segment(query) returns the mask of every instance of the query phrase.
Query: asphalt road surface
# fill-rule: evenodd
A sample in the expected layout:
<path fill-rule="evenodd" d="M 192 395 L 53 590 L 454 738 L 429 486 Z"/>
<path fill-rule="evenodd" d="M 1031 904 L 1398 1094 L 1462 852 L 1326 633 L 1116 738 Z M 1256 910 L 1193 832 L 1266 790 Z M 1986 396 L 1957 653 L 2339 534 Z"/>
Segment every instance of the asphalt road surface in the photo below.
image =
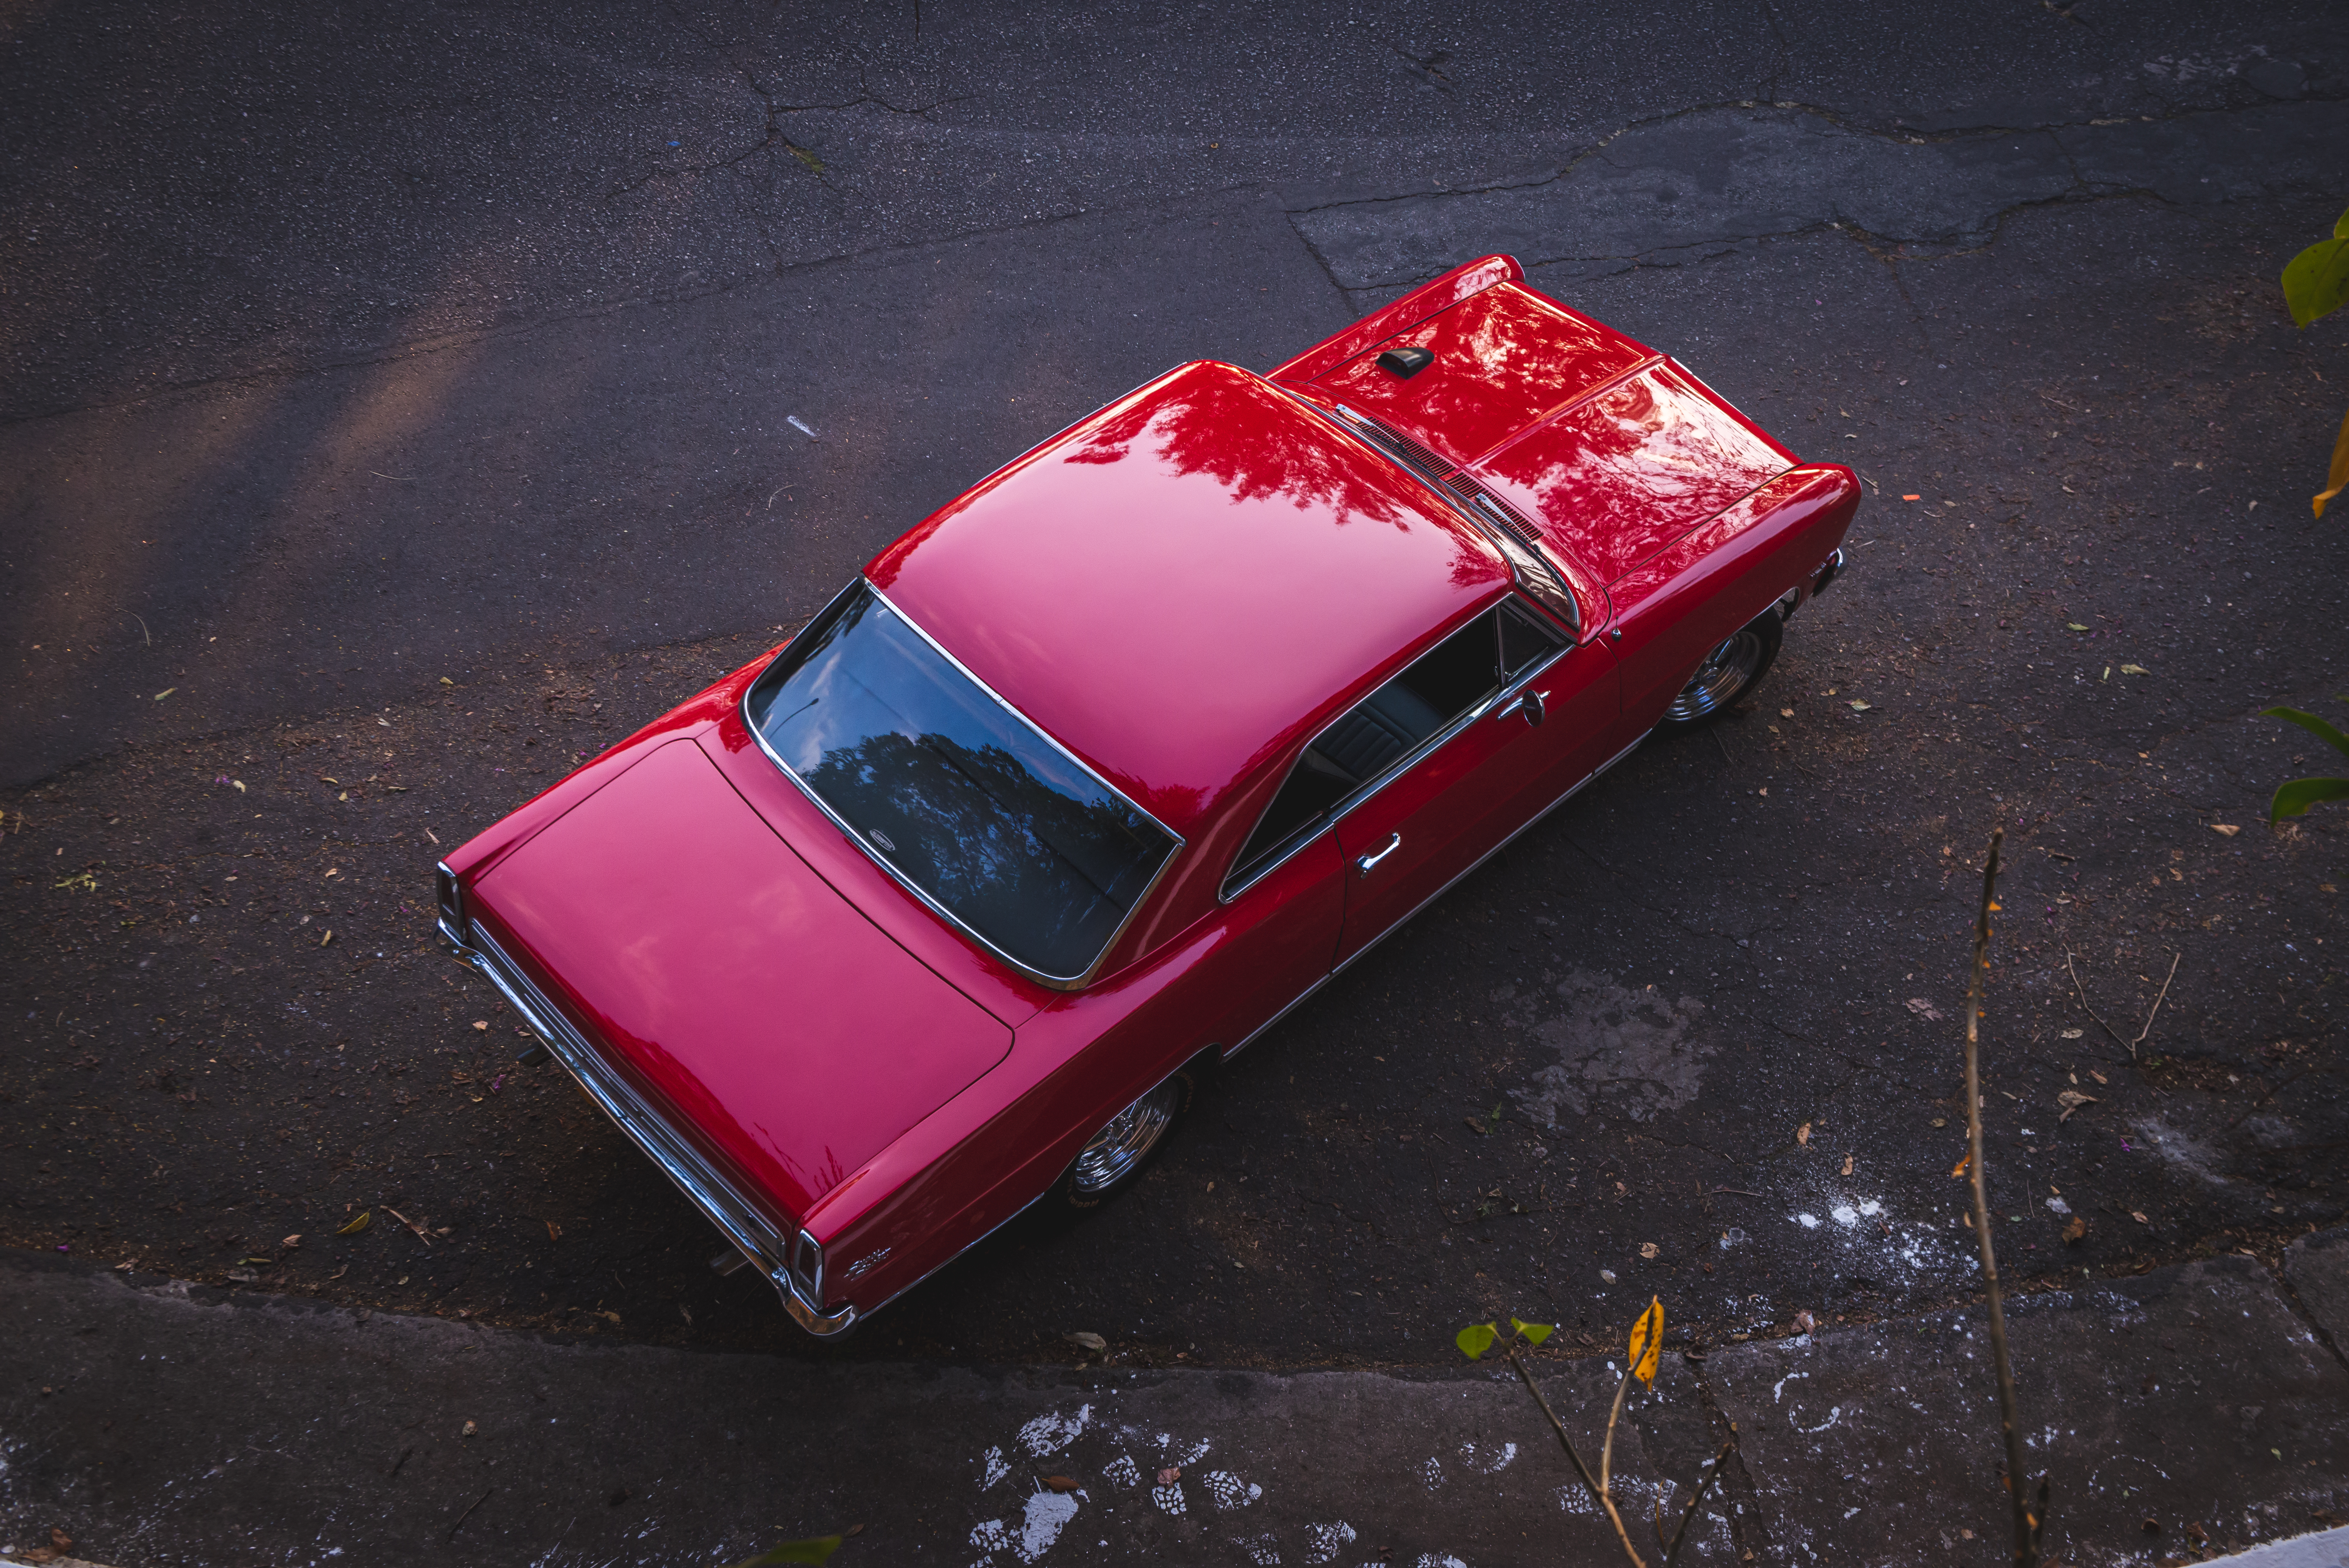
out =
<path fill-rule="evenodd" d="M 2010 831 L 1985 1051 L 1992 1184 L 2014 1273 L 2042 1285 L 2286 1243 L 2343 1216 L 2342 811 L 2271 830 L 2267 793 L 2326 757 L 2262 707 L 2327 707 L 2342 686 L 2344 530 L 2308 514 L 2349 389 L 2349 327 L 2292 328 L 2273 279 L 2349 196 L 2349 21 L 2325 5 L 2260 6 L 1592 7 L 1564 25 L 1395 10 L 929 5 L 806 15 L 761 6 L 47 9 L 8 23 L 0 69 L 10 127 L 0 174 L 0 621 L 20 668 L 4 705 L 0 1241 L 202 1281 L 587 1336 L 835 1357 L 1066 1361 L 1086 1330 L 1121 1361 L 1284 1367 L 1439 1360 L 1459 1323 L 1511 1311 L 1606 1345 L 1653 1293 L 1705 1343 L 1969 1300 L 1956 1023 L 1984 841 Z M 1806 455 L 1852 462 L 1868 482 L 1845 578 L 1798 617 L 1762 693 L 1714 732 L 1650 744 L 1231 1064 L 1139 1190 L 1075 1227 L 1014 1226 L 838 1346 L 806 1341 L 755 1279 L 710 1275 L 713 1233 L 554 1070 L 514 1068 L 515 1021 L 429 941 L 434 856 L 796 625 L 885 542 L 1004 459 L 1174 362 L 1210 356 L 1263 367 L 1459 259 L 1514 251 L 1539 286 L 1685 361 Z"/>

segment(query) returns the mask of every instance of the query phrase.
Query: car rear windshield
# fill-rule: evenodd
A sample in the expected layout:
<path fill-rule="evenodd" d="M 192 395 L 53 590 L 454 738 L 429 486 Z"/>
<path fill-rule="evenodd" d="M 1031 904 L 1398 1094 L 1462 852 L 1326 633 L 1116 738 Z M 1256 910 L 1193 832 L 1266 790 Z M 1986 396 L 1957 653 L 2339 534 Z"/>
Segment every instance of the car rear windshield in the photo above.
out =
<path fill-rule="evenodd" d="M 863 582 L 799 635 L 751 687 L 744 711 L 771 754 L 870 853 L 932 904 L 1000 954 L 1042 978 L 1077 979 L 1092 967 L 1179 841 L 962 671 Z"/>

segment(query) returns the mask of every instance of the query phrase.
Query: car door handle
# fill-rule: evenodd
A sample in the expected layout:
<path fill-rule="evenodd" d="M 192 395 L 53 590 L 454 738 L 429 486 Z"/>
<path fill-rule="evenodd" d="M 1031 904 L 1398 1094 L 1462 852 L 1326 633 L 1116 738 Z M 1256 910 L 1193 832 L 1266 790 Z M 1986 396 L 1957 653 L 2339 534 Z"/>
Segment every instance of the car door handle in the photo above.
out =
<path fill-rule="evenodd" d="M 1513 715 L 1523 717 L 1529 727 L 1537 727 L 1546 719 L 1546 707 L 1543 696 L 1539 691 L 1528 688 L 1495 713 L 1495 718 L 1505 718 Z"/>
<path fill-rule="evenodd" d="M 1359 857 L 1355 862 L 1359 873 L 1366 878 L 1377 865 L 1399 848 L 1402 842 L 1402 835 L 1396 830 L 1383 848 L 1374 853 Z"/>

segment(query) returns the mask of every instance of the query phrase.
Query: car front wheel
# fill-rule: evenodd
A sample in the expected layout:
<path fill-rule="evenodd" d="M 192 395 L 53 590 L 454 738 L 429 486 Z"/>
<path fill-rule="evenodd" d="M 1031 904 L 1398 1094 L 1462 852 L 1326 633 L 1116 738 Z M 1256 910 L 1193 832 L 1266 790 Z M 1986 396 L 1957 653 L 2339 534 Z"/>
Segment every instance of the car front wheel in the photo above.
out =
<path fill-rule="evenodd" d="M 1710 651 L 1659 721 L 1659 728 L 1692 728 L 1713 721 L 1757 685 L 1777 656 L 1783 641 L 1783 619 L 1775 605 Z"/>
<path fill-rule="evenodd" d="M 1081 1210 L 1094 1207 L 1132 1183 L 1163 1144 L 1166 1136 L 1189 1106 L 1194 1088 L 1193 1075 L 1186 1070 L 1174 1075 L 1144 1094 L 1104 1124 L 1081 1150 L 1060 1181 L 1060 1194 L 1065 1205 Z"/>

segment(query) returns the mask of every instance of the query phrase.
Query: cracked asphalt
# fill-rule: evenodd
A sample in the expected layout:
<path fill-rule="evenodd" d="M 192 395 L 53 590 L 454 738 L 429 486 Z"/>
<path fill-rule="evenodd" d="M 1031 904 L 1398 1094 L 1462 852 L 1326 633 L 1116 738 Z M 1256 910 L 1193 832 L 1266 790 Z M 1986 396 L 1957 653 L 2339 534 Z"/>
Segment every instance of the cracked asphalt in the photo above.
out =
<path fill-rule="evenodd" d="M 46 12 L 11 25 L 0 69 L 13 119 L 0 248 L 0 618 L 19 666 L 0 725 L 8 1050 L 0 1057 L 0 1241 L 202 1282 L 574 1335 L 843 1359 L 1066 1362 L 1081 1329 L 1124 1362 L 1271 1367 L 1443 1362 L 1458 1323 L 1515 1311 L 1596 1349 L 1656 1293 L 1687 1338 L 1712 1344 L 1970 1301 L 1956 1024 L 1981 852 L 1994 822 L 2010 831 L 1984 1063 L 2003 1257 L 2030 1289 L 2287 1243 L 2343 1217 L 2342 815 L 2269 829 L 2267 791 L 2321 760 L 2263 706 L 2324 707 L 2342 686 L 2342 531 L 2307 514 L 2349 385 L 2349 328 L 2292 329 L 2273 278 L 2339 211 L 2349 176 L 2349 28 L 2335 7 L 2079 5 L 1887 11 L 1599 7 L 1568 29 L 1410 9 L 946 8 L 806 15 L 749 6 L 414 8 L 376 18 L 264 5 L 169 20 L 125 5 Z M 1493 248 L 1519 253 L 1537 285 L 1678 356 L 1805 454 L 1852 462 L 1869 485 L 1842 582 L 1797 617 L 1763 692 L 1715 731 L 1647 746 L 1234 1062 L 1137 1191 L 1073 1228 L 1013 1227 L 838 1346 L 802 1339 L 756 1282 L 707 1273 L 713 1235 L 557 1075 L 512 1068 L 514 1021 L 429 944 L 433 855 L 783 634 L 884 542 L 1026 444 L 1185 357 L 1269 365 L 1443 266 Z"/>

